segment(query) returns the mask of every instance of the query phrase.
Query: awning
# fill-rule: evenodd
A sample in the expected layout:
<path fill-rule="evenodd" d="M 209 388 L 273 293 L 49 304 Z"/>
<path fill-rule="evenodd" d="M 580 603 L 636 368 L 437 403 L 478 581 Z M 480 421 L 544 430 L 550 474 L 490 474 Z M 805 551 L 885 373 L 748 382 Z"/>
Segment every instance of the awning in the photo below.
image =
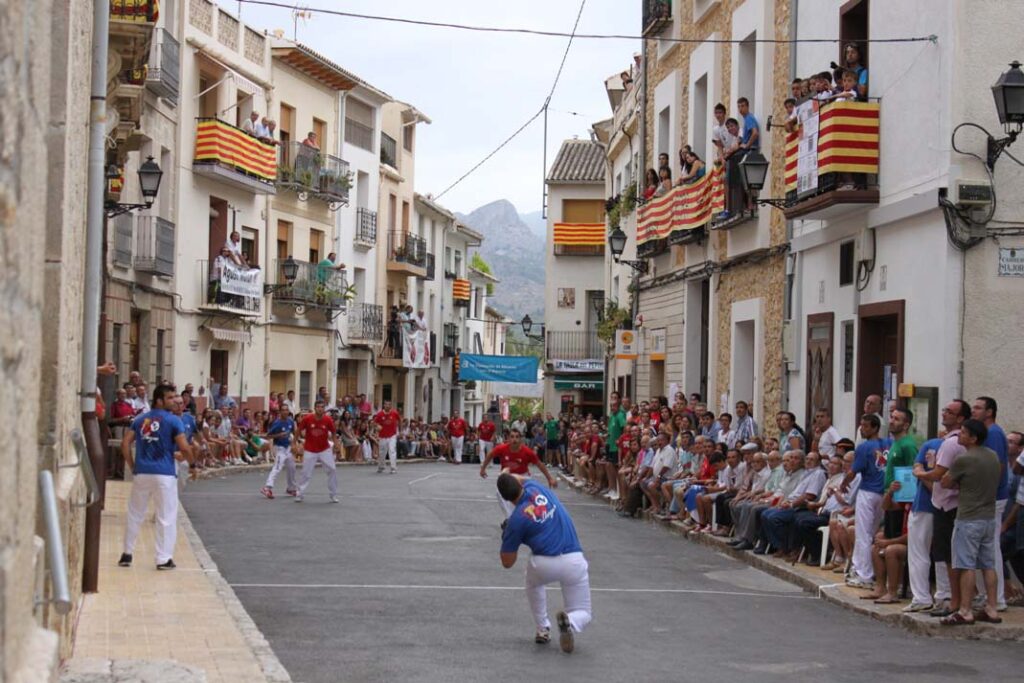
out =
<path fill-rule="evenodd" d="M 577 390 L 581 391 L 592 390 L 603 390 L 604 384 L 604 380 L 602 375 L 583 375 L 585 376 L 574 377 L 570 379 L 555 379 L 553 387 L 557 390 Z"/>
<path fill-rule="evenodd" d="M 249 343 L 251 339 L 251 335 L 248 331 L 242 330 L 228 329 L 209 326 L 204 326 L 204 329 L 208 330 L 216 340 L 244 343 Z"/>

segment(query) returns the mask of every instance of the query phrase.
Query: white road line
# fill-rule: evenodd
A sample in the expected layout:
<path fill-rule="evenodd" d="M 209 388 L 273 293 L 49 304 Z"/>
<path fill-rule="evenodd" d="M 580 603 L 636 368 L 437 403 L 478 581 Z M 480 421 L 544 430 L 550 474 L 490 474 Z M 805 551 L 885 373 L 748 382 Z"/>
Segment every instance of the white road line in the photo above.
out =
<path fill-rule="evenodd" d="M 411 488 L 414 484 L 428 480 L 441 474 L 441 472 L 437 472 L 408 482 L 408 486 Z"/>
<path fill-rule="evenodd" d="M 521 586 L 464 586 L 365 584 L 296 584 L 274 583 L 233 583 L 231 588 L 294 589 L 313 589 L 318 590 L 331 589 L 372 590 L 443 590 L 468 591 L 521 591 L 525 589 Z M 724 591 L 693 589 L 629 588 L 592 588 L 591 593 L 639 593 L 662 594 L 701 594 L 723 596 L 777 598 L 788 599 L 805 599 L 816 600 L 814 596 L 804 594 L 784 593 L 767 593 L 736 591 Z M 558 590 L 553 587 L 548 587 L 548 590 Z"/>
<path fill-rule="evenodd" d="M 492 497 L 479 498 L 459 497 L 425 497 L 415 496 L 414 500 L 436 502 L 469 502 L 493 504 L 496 499 Z M 183 497 L 197 497 L 208 496 L 212 497 L 231 496 L 241 496 L 253 498 L 262 497 L 257 490 L 252 492 L 190 492 L 183 495 Z M 347 494 L 341 493 L 340 497 L 343 503 L 346 499 L 364 499 L 379 500 L 382 495 Z M 567 502 L 563 500 L 563 504 L 569 507 L 589 507 L 608 508 L 608 504 L 600 503 L 589 503 Z M 315 494 L 308 498 L 314 500 Z"/>

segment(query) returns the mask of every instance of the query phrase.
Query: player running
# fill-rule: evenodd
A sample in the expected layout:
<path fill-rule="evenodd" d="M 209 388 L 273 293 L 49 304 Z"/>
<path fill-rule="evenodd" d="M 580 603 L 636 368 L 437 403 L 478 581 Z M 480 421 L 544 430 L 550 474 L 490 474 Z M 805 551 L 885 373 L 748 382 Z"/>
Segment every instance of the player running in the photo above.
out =
<path fill-rule="evenodd" d="M 299 424 L 298 431 L 299 440 L 303 447 L 303 467 L 298 487 L 298 493 L 294 500 L 299 503 L 303 502 L 305 492 L 310 482 L 317 462 L 322 462 L 328 473 L 328 487 L 331 503 L 339 503 L 335 460 L 329 437 L 336 432 L 333 420 L 324 413 L 325 405 L 323 400 L 317 399 L 314 405 L 314 414 L 306 415 Z"/>
<path fill-rule="evenodd" d="M 522 441 L 522 434 L 516 429 L 512 429 L 506 442 L 495 447 L 490 453 L 488 457 L 482 459 L 480 474 L 481 478 L 487 478 L 487 467 L 494 460 L 500 461 L 501 473 L 509 473 L 522 478 L 530 478 L 529 466 L 533 464 L 542 472 L 551 488 L 557 488 L 557 482 L 532 449 L 524 445 Z M 499 489 L 498 499 L 507 519 L 515 508 L 500 495 Z"/>
<path fill-rule="evenodd" d="M 455 464 L 461 464 L 463 455 L 463 448 L 467 425 L 466 421 L 461 417 L 457 415 L 453 415 L 447 425 L 450 438 L 452 457 Z"/>
<path fill-rule="evenodd" d="M 574 634 L 582 631 L 592 619 L 588 566 L 570 516 L 553 492 L 531 480 L 522 481 L 516 476 L 507 473 L 499 476 L 497 486 L 503 499 L 515 506 L 503 532 L 499 561 L 505 569 L 515 565 L 520 545 L 526 545 L 533 551 L 526 568 L 526 590 L 536 627 L 535 643 L 544 644 L 550 642 L 550 622 L 547 611 L 546 585 L 558 582 L 563 596 L 563 610 L 558 612 L 556 618 L 560 633 L 560 645 L 563 652 L 570 653 L 574 650 Z"/>
<path fill-rule="evenodd" d="M 390 401 L 385 400 L 380 411 L 373 418 L 373 422 L 379 426 L 378 466 L 377 473 L 383 473 L 385 469 L 384 462 L 386 452 L 390 462 L 390 473 L 394 475 L 397 471 L 397 434 L 401 421 L 401 415 L 397 410 L 393 409 Z"/>
<path fill-rule="evenodd" d="M 295 479 L 296 467 L 291 447 L 291 443 L 296 427 L 295 421 L 291 416 L 288 406 L 281 406 L 278 419 L 273 422 L 264 436 L 272 440 L 275 457 L 274 465 L 269 474 L 265 484 L 261 489 L 261 493 L 269 499 L 274 499 L 273 488 L 277 477 L 284 468 L 286 473 L 287 483 L 286 493 L 294 497 L 297 493 Z"/>
<path fill-rule="evenodd" d="M 485 413 L 478 427 L 479 442 L 480 448 L 479 453 L 481 462 L 484 462 L 494 447 L 494 438 L 496 431 L 496 426 L 489 414 Z"/>

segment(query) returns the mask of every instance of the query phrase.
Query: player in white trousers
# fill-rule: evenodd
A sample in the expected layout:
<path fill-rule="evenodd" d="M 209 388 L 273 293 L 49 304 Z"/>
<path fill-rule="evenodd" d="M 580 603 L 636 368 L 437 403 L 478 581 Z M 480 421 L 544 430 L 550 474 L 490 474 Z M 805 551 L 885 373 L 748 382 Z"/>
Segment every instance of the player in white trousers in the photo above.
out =
<path fill-rule="evenodd" d="M 261 491 L 269 499 L 273 498 L 273 488 L 277 478 L 283 469 L 286 473 L 287 486 L 286 491 L 289 495 L 297 495 L 296 478 L 296 466 L 291 446 L 292 439 L 295 429 L 295 424 L 290 415 L 290 409 L 286 406 L 281 406 L 279 416 L 269 427 L 264 437 L 271 439 L 275 456 L 274 464 Z"/>
<path fill-rule="evenodd" d="M 122 567 L 131 566 L 135 544 L 145 517 L 150 498 L 155 500 L 155 557 L 157 570 L 174 569 L 173 552 L 175 546 L 178 503 L 177 468 L 174 452 L 186 453 L 190 451 L 183 424 L 179 418 L 168 411 L 174 401 L 175 393 L 169 386 L 161 385 L 154 390 L 151 410 L 135 418 L 130 430 L 126 431 L 121 443 L 121 451 L 127 465 L 134 474 L 128 505 L 123 551 L 118 563 Z M 132 443 L 136 446 L 133 456 Z"/>
<path fill-rule="evenodd" d="M 546 585 L 556 583 L 560 584 L 564 607 L 556 616 L 562 650 L 568 654 L 574 650 L 575 634 L 583 631 L 592 620 L 592 611 L 588 567 L 572 521 L 566 509 L 550 490 L 530 480 L 522 482 L 514 475 L 506 473 L 499 476 L 497 484 L 502 498 L 516 505 L 503 530 L 500 558 L 503 567 L 510 568 L 516 564 L 519 546 L 526 544 L 533 552 L 526 569 L 526 592 L 536 626 L 535 643 L 542 644 L 549 642 L 551 625 L 547 612 Z"/>
<path fill-rule="evenodd" d="M 397 471 L 397 434 L 390 437 L 383 437 L 379 438 L 378 456 L 378 467 L 377 472 L 382 474 L 385 470 L 385 457 L 390 465 L 390 471 L 393 473 Z"/>
<path fill-rule="evenodd" d="M 384 458 L 386 452 L 390 462 L 390 472 L 394 475 L 397 471 L 397 437 L 401 424 L 401 414 L 393 408 L 390 400 L 385 400 L 382 405 L 382 409 L 372 418 L 374 423 L 379 427 L 378 464 L 377 474 L 385 471 Z"/>
<path fill-rule="evenodd" d="M 305 493 L 318 462 L 323 464 L 328 473 L 328 489 L 331 503 L 338 503 L 338 484 L 335 460 L 330 438 L 335 432 L 335 426 L 332 419 L 324 413 L 324 402 L 318 399 L 314 406 L 314 414 L 305 416 L 300 423 L 298 429 L 300 440 L 304 450 L 302 472 L 298 485 L 298 495 L 294 498 L 295 502 L 303 502 Z"/>

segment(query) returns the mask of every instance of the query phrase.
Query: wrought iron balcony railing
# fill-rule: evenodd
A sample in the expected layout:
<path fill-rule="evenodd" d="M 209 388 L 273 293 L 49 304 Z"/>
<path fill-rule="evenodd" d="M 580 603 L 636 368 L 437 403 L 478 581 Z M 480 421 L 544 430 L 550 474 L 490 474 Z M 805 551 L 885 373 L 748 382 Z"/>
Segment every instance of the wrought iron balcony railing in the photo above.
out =
<path fill-rule="evenodd" d="M 570 360 L 601 359 L 605 357 L 607 346 L 597 335 L 596 331 L 574 330 L 572 331 L 547 331 L 545 335 L 545 352 L 548 360 Z"/>
<path fill-rule="evenodd" d="M 400 263 L 405 263 L 422 268 L 426 266 L 426 241 L 422 238 L 411 233 L 395 231 L 388 234 L 388 260 Z"/>
<path fill-rule="evenodd" d="M 276 290 L 273 294 L 274 303 L 297 304 L 335 310 L 345 309 L 351 294 L 345 270 L 297 260 L 298 269 L 297 275 L 292 284 Z M 283 261 L 279 260 L 275 262 L 274 270 L 278 284 L 284 284 Z"/>
<path fill-rule="evenodd" d="M 203 291 L 203 304 L 199 307 L 214 307 L 223 312 L 244 316 L 259 315 L 261 309 L 263 281 L 262 273 L 257 269 L 250 269 L 244 272 L 252 277 L 247 277 L 244 282 L 223 271 L 218 273 L 215 267 L 211 273 L 209 260 L 199 260 L 200 274 Z M 243 290 L 249 290 L 247 294 L 235 293 Z"/>
<path fill-rule="evenodd" d="M 356 216 L 356 227 L 354 239 L 355 243 L 360 245 L 371 246 L 375 245 L 377 237 L 377 212 L 364 208 L 358 208 Z"/>
<path fill-rule="evenodd" d="M 348 313 L 348 340 L 354 342 L 379 342 L 384 341 L 383 307 L 376 304 L 359 303 L 350 305 Z"/>
<path fill-rule="evenodd" d="M 136 271 L 147 272 L 166 277 L 173 277 L 174 273 L 175 251 L 175 224 L 159 216 L 147 215 L 137 215 L 136 220 L 136 245 L 134 264 Z"/>
<path fill-rule="evenodd" d="M 294 190 L 302 200 L 311 195 L 330 204 L 347 202 L 351 183 L 349 165 L 346 161 L 300 142 L 291 142 L 278 146 L 277 187 Z"/>
<path fill-rule="evenodd" d="M 179 62 L 180 48 L 179 43 L 175 37 L 165 29 L 158 29 L 153 45 L 145 81 L 147 87 L 157 95 L 171 101 L 176 102 L 179 96 L 180 80 L 180 66 Z"/>

